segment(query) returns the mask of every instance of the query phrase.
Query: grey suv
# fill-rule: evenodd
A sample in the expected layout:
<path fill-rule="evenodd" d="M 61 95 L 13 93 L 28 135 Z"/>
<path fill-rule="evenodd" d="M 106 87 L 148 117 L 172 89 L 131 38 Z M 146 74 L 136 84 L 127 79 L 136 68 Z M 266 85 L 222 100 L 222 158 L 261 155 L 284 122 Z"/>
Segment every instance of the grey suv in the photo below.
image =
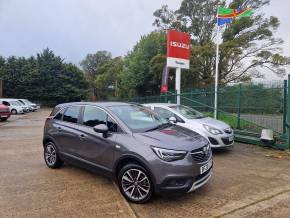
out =
<path fill-rule="evenodd" d="M 139 105 L 115 102 L 93 103 L 74 103 L 62 104 L 55 107 L 45 124 L 43 141 L 45 162 L 49 168 L 58 168 L 65 162 L 73 164 L 101 173 L 114 179 L 118 185 L 121 192 L 127 200 L 137 203 L 143 203 L 149 200 L 153 193 L 166 194 L 177 194 L 191 192 L 205 184 L 210 178 L 212 171 L 212 154 L 208 141 L 198 134 L 182 127 L 177 126 L 160 117 L 152 111 Z"/>

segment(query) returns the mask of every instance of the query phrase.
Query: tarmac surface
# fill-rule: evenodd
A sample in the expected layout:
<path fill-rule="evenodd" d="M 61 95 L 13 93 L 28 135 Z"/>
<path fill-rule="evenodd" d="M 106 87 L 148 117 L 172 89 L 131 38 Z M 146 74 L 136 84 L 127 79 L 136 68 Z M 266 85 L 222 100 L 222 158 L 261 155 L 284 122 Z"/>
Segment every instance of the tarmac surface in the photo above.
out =
<path fill-rule="evenodd" d="M 42 135 L 44 122 L 51 110 L 43 109 L 39 111 L 24 115 L 14 116 L 6 122 L 0 122 L 0 217 L 290 217 L 290 158 L 275 151 L 250 145 L 236 143 L 233 149 L 214 151 L 214 174 L 209 183 L 195 192 L 178 197 L 165 197 L 155 196 L 149 203 L 142 205 L 128 203 L 121 195 L 115 184 L 108 179 L 79 168 L 67 165 L 57 170 L 48 169 L 43 160 Z"/>

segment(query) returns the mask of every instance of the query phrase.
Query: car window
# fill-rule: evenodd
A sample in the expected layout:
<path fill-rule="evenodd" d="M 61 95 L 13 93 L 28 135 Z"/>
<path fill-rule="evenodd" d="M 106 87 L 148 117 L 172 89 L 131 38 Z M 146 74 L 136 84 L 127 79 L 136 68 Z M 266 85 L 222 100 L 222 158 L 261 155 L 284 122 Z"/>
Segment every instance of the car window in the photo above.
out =
<path fill-rule="evenodd" d="M 65 110 L 61 110 L 54 118 L 56 120 L 62 120 L 63 116 Z"/>
<path fill-rule="evenodd" d="M 150 110 L 144 107 L 142 107 L 138 105 L 114 105 L 116 106 L 111 106 L 110 109 L 119 119 L 123 121 L 125 125 L 126 125 L 134 132 L 143 132 L 150 131 L 159 127 L 165 124 L 168 124 L 168 121 L 167 121 Z"/>
<path fill-rule="evenodd" d="M 16 106 L 21 106 L 21 103 L 17 101 L 13 101 L 12 100 L 11 105 Z"/>
<path fill-rule="evenodd" d="M 116 122 L 108 115 L 107 121 L 107 125 L 108 127 L 110 132 L 118 132 L 118 126 Z"/>
<path fill-rule="evenodd" d="M 170 117 L 175 117 L 175 114 L 172 112 L 166 109 L 158 107 L 154 107 L 154 111 L 160 116 L 163 118 L 167 119 L 168 121 Z"/>
<path fill-rule="evenodd" d="M 100 109 L 96 107 L 90 106 L 86 106 L 84 110 L 83 119 L 83 124 L 87 126 L 93 127 L 100 124 L 105 124 L 106 126 L 107 114 L 107 113 Z"/>
<path fill-rule="evenodd" d="M 86 106 L 84 110 L 83 119 L 83 124 L 87 126 L 93 127 L 100 124 L 104 124 L 108 126 L 110 132 L 118 132 L 118 126 L 117 124 L 106 112 L 99 108 L 92 106 Z"/>
<path fill-rule="evenodd" d="M 68 107 L 66 111 L 64 113 L 63 117 L 63 121 L 69 122 L 72 123 L 77 123 L 78 121 L 78 117 L 80 109 L 80 107 L 78 106 L 70 106 L 72 107 Z"/>
<path fill-rule="evenodd" d="M 185 117 L 189 119 L 199 119 L 204 117 L 202 113 L 189 107 L 188 107 L 181 105 L 174 105 L 176 106 L 171 106 L 169 107 L 181 114 Z"/>
<path fill-rule="evenodd" d="M 3 101 L 2 103 L 7 106 L 10 106 L 10 103 L 6 101 Z"/>

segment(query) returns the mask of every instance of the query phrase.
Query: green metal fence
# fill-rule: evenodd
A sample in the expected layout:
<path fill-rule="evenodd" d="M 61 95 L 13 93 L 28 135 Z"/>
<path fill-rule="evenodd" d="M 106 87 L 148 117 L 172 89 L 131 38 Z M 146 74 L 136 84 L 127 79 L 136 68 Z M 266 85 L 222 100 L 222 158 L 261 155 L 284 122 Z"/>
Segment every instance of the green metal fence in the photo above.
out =
<path fill-rule="evenodd" d="M 287 81 L 271 81 L 273 82 L 260 83 L 234 84 L 220 87 L 218 93 L 218 118 L 232 126 L 235 130 L 237 140 L 255 144 L 262 144 L 259 138 L 262 129 L 272 129 L 275 134 L 276 142 L 275 147 L 284 149 L 287 148 L 286 131 L 287 91 Z M 214 108 L 214 87 L 208 87 L 210 88 L 196 89 L 190 89 L 182 90 L 180 97 L 181 99 L 181 104 L 189 106 L 204 113 L 206 116 L 213 116 Z M 163 95 L 157 96 L 138 97 L 127 99 L 122 99 L 130 102 L 147 103 L 159 102 L 166 103 L 176 103 L 176 99 L 177 95 L 173 92 L 169 92 Z"/>

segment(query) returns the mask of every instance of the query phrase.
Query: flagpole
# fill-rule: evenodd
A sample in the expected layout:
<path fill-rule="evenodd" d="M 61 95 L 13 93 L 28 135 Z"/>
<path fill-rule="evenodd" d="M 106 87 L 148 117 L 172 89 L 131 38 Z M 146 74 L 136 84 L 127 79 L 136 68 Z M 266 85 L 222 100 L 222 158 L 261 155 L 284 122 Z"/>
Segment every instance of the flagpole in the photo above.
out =
<path fill-rule="evenodd" d="M 218 80 L 219 74 L 218 76 L 219 64 L 219 42 L 220 32 L 220 28 L 218 24 L 218 11 L 217 14 L 217 35 L 216 52 L 216 61 L 215 78 L 215 92 L 214 109 L 214 118 L 217 119 L 218 109 Z"/>

